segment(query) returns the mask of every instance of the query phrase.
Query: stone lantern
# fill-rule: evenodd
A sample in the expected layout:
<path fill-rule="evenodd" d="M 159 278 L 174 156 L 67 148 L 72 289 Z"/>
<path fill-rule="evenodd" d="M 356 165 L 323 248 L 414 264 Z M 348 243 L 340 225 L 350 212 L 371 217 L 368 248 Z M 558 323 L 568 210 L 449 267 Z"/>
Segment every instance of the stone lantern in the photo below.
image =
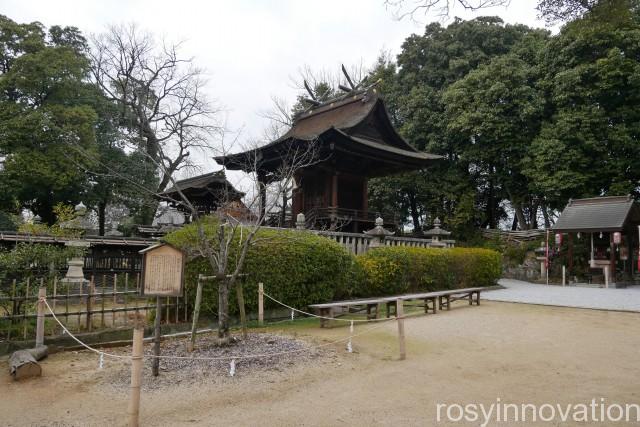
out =
<path fill-rule="evenodd" d="M 441 223 L 440 218 L 436 217 L 433 223 L 433 228 L 425 232 L 424 235 L 431 238 L 431 242 L 430 242 L 429 246 L 436 247 L 446 247 L 447 243 L 440 240 L 443 238 L 445 238 L 451 235 L 451 232 L 445 230 L 441 228 Z"/>
<path fill-rule="evenodd" d="M 383 218 L 379 217 L 375 219 L 375 227 L 372 229 L 364 232 L 364 234 L 373 237 L 369 245 L 369 248 L 383 247 L 385 244 L 384 242 L 386 237 L 396 234 L 395 233 L 385 229 L 383 226 L 384 224 Z"/>
<path fill-rule="evenodd" d="M 70 284 L 79 284 L 81 294 L 83 285 L 89 282 L 84 276 L 83 267 L 85 259 L 81 256 L 74 256 L 67 262 L 68 268 L 66 275 L 60 282 Z M 86 207 L 81 201 L 75 208 L 75 218 L 61 224 L 61 228 L 79 232 L 84 232 L 93 228 L 93 224 L 86 217 Z M 70 239 L 64 244 L 69 247 L 85 248 L 91 245 L 78 237 Z"/>

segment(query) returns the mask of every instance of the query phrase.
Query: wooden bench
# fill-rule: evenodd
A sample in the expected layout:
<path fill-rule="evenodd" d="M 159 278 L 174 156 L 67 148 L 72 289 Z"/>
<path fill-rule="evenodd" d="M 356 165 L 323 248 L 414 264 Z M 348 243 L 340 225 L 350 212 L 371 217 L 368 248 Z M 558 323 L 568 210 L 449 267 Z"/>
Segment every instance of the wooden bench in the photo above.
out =
<path fill-rule="evenodd" d="M 368 320 L 379 318 L 380 311 L 382 304 L 386 304 L 387 310 L 387 318 L 392 315 L 396 316 L 396 303 L 398 300 L 407 301 L 413 301 L 417 300 L 424 301 L 424 309 L 426 315 L 430 311 L 434 314 L 439 310 L 450 309 L 450 304 L 455 301 L 464 299 L 469 301 L 469 305 L 480 305 L 480 293 L 486 288 L 478 287 L 468 288 L 409 294 L 387 297 L 371 298 L 355 300 L 338 301 L 328 303 L 308 305 L 308 306 L 321 316 L 334 319 L 337 308 L 346 308 L 348 313 L 351 308 L 358 307 L 362 307 L 366 308 Z M 321 328 L 329 325 L 329 319 L 320 319 Z"/>
<path fill-rule="evenodd" d="M 366 307 L 367 313 L 367 319 L 371 320 L 372 319 L 378 318 L 380 311 L 380 305 L 384 302 L 385 298 L 369 298 L 367 299 L 351 300 L 309 305 L 309 307 L 315 311 L 319 315 L 324 317 L 333 318 L 335 317 L 335 312 L 337 308 L 347 308 L 347 310 L 353 307 Z M 329 320 L 321 318 L 320 321 L 320 326 L 325 327 L 329 324 Z"/>

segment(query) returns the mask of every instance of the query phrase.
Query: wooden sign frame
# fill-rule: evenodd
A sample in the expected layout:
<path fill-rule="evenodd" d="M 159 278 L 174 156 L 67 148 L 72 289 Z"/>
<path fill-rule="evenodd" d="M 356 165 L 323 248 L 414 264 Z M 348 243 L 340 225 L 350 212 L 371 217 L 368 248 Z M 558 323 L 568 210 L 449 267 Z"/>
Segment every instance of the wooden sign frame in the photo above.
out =
<path fill-rule="evenodd" d="M 140 294 L 146 296 L 169 297 L 179 297 L 183 296 L 184 288 L 184 273 L 186 261 L 186 256 L 184 252 L 172 245 L 165 243 L 159 243 L 139 251 L 143 255 L 141 281 Z M 155 252 L 165 250 L 166 247 L 180 254 L 181 259 L 178 264 L 180 270 L 178 274 L 178 284 L 173 286 L 171 290 L 168 291 L 156 292 L 152 289 L 148 289 L 147 282 L 149 276 L 158 275 L 166 278 L 176 274 L 168 274 L 166 270 L 162 272 L 162 263 L 158 271 L 151 272 L 147 264 Z M 175 268 L 175 264 L 168 269 Z"/>

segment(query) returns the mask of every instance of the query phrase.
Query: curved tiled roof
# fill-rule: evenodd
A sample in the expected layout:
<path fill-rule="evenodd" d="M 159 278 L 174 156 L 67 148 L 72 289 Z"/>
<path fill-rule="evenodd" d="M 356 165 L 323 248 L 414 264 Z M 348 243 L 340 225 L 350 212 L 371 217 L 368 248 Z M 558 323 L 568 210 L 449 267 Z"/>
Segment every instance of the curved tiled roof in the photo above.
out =
<path fill-rule="evenodd" d="M 426 166 L 428 162 L 442 157 L 418 151 L 404 140 L 394 129 L 382 100 L 374 87 L 356 94 L 350 94 L 337 99 L 331 100 L 310 109 L 297 116 L 291 128 L 279 138 L 259 148 L 245 152 L 213 158 L 219 163 L 226 165 L 232 169 L 250 169 L 241 163 L 247 163 L 247 158 L 261 158 L 253 155 L 257 153 L 264 153 L 276 150 L 288 141 L 312 141 L 333 135 L 337 132 L 342 136 L 346 137 L 348 142 L 372 153 L 386 153 L 406 158 L 415 168 L 418 163 Z"/>

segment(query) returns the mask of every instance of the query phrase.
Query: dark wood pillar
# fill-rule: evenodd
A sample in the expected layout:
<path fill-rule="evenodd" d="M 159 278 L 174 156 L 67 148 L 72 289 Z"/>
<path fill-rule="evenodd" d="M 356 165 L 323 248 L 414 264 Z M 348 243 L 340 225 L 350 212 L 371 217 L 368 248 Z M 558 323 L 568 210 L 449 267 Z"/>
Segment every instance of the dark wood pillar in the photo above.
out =
<path fill-rule="evenodd" d="M 366 178 L 364 178 L 362 186 L 362 205 L 361 203 L 362 208 L 361 209 L 365 212 L 369 211 L 368 210 L 368 182 Z"/>
<path fill-rule="evenodd" d="M 569 232 L 568 235 L 568 269 L 570 274 L 573 274 L 573 267 L 574 263 L 573 254 L 573 234 Z"/>
<path fill-rule="evenodd" d="M 334 171 L 334 172 L 331 178 L 331 206 L 337 209 L 338 205 L 338 173 Z"/>
<path fill-rule="evenodd" d="M 614 242 L 613 237 L 613 232 L 610 232 L 610 267 L 609 269 L 610 275 L 609 283 L 615 283 L 616 271 L 616 255 Z"/>

